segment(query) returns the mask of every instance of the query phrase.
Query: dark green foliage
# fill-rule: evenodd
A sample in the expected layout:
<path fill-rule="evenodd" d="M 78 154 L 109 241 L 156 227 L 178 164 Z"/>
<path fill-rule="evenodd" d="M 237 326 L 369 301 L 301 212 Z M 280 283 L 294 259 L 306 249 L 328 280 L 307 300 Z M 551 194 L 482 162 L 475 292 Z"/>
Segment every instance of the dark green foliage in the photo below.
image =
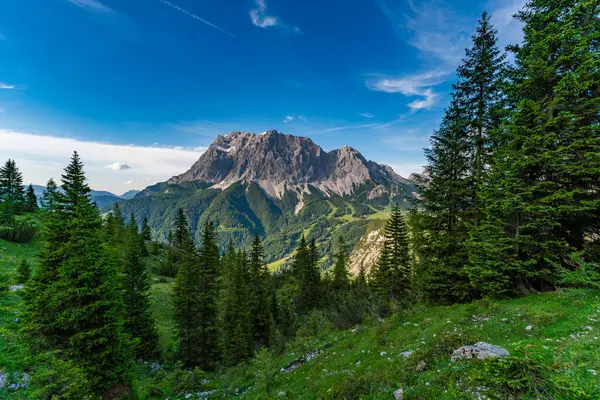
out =
<path fill-rule="evenodd" d="M 511 69 L 506 108 L 510 109 L 498 137 L 499 147 L 494 153 L 490 186 L 481 194 L 485 206 L 485 222 L 474 232 L 471 244 L 471 266 L 469 274 L 473 283 L 484 295 L 497 296 L 526 291 L 551 289 L 556 284 L 558 268 L 579 269 L 571 261 L 570 254 L 583 251 L 592 255 L 600 224 L 600 160 L 597 155 L 600 142 L 600 72 L 597 67 L 600 61 L 598 18 L 600 11 L 596 1 L 573 0 L 558 2 L 533 0 L 516 16 L 524 25 L 525 40 L 521 46 L 514 46 L 515 64 Z"/>
<path fill-rule="evenodd" d="M 84 370 L 71 361 L 57 353 L 50 352 L 36 357 L 36 366 L 32 374 L 32 378 L 28 392 L 31 399 L 53 399 L 76 400 L 85 400 L 94 398 L 92 395 L 93 392 Z"/>
<path fill-rule="evenodd" d="M 257 234 L 252 243 L 250 254 L 250 264 L 248 276 L 250 312 L 254 342 L 256 347 L 267 346 L 269 342 L 272 315 L 271 314 L 271 299 L 270 280 L 269 273 L 264 262 L 264 251 L 260 238 Z"/>
<path fill-rule="evenodd" d="M 25 258 L 23 258 L 20 263 L 17 271 L 16 278 L 16 282 L 19 283 L 26 283 L 29 281 L 31 274 L 31 268 L 29 264 Z"/>
<path fill-rule="evenodd" d="M 250 297 L 249 282 L 248 258 L 244 251 L 237 251 L 230 246 L 222 260 L 222 264 L 224 272 L 223 281 L 223 288 L 221 302 L 222 307 L 221 314 L 221 340 L 222 358 L 226 365 L 234 365 L 248 358 L 253 353 L 253 329 L 251 315 L 251 306 L 252 298 Z"/>
<path fill-rule="evenodd" d="M 134 339 L 138 340 L 136 352 L 138 359 L 147 359 L 153 356 L 157 347 L 157 332 L 149 308 L 149 300 L 148 293 L 150 286 L 149 278 L 146 266 L 142 258 L 145 250 L 144 239 L 137 233 L 137 224 L 132 214 L 130 222 L 127 227 L 124 260 L 123 296 L 125 308 L 125 324 L 126 332 Z"/>
<path fill-rule="evenodd" d="M 51 212 L 55 211 L 58 198 L 58 188 L 54 180 L 50 178 L 47 183 L 46 188 L 43 193 L 41 201 L 40 200 L 41 206 L 44 211 Z"/>
<path fill-rule="evenodd" d="M 299 313 L 303 314 L 315 308 L 320 304 L 321 298 L 321 288 L 320 273 L 318 265 L 318 254 L 314 240 L 307 246 L 304 236 L 302 236 L 299 244 L 296 250 L 292 267 L 292 271 L 298 282 L 298 294 L 295 301 L 297 310 Z"/>
<path fill-rule="evenodd" d="M 127 383 L 130 379 L 131 364 L 133 359 L 128 336 L 124 333 L 122 313 L 123 306 L 116 267 L 109 263 L 108 250 L 104 245 L 100 217 L 96 206 L 89 201 L 90 190 L 85 181 L 82 164 L 75 152 L 63 176 L 64 195 L 60 195 L 56 210 L 48 216 L 43 236 L 44 245 L 38 272 L 33 278 L 26 297 L 27 307 L 27 330 L 31 340 L 30 344 L 33 352 L 46 349 L 59 351 L 60 358 L 71 362 L 83 371 L 95 392 L 99 393 L 116 383 Z"/>
<path fill-rule="evenodd" d="M 202 244 L 198 251 L 187 234 L 187 240 L 180 249 L 182 256 L 182 260 L 177 277 L 174 292 L 175 322 L 177 328 L 178 342 L 178 353 L 182 362 L 189 366 L 197 366 L 203 369 L 213 369 L 218 357 L 218 344 L 217 303 L 220 262 L 216 241 L 216 232 L 214 224 L 208 222 L 204 228 Z"/>
<path fill-rule="evenodd" d="M 149 226 L 147 217 L 144 217 L 141 230 L 141 233 L 143 240 L 147 241 L 151 241 L 152 239 L 152 231 L 150 226 Z"/>
<path fill-rule="evenodd" d="M 22 174 L 19 170 L 14 160 L 8 159 L 3 167 L 0 167 L 0 202 L 5 203 L 1 210 L 3 215 L 0 217 L 5 220 L 7 218 L 11 215 L 22 210 L 25 203 Z"/>
<path fill-rule="evenodd" d="M 18 243 L 26 243 L 30 241 L 35 237 L 36 233 L 35 227 L 26 221 L 17 221 L 13 219 L 11 222 L 4 224 L 0 225 L 0 238 L 10 241 Z"/>
<path fill-rule="evenodd" d="M 388 300 L 392 299 L 402 303 L 410 302 L 409 296 L 411 273 L 409 259 L 409 252 L 407 230 L 403 215 L 396 206 L 392 211 L 391 217 L 386 224 L 384 242 L 379 259 L 371 274 L 370 280 L 377 294 Z"/>
<path fill-rule="evenodd" d="M 348 259 L 348 249 L 344 241 L 342 236 L 339 236 L 337 247 L 338 246 L 337 250 L 334 255 L 333 271 L 332 284 L 333 289 L 338 291 L 342 291 L 346 290 L 349 284 L 349 276 L 347 267 Z"/>
<path fill-rule="evenodd" d="M 38 201 L 32 184 L 30 184 L 27 189 L 24 198 L 24 204 L 23 209 L 26 211 L 30 212 L 35 211 L 38 207 Z"/>

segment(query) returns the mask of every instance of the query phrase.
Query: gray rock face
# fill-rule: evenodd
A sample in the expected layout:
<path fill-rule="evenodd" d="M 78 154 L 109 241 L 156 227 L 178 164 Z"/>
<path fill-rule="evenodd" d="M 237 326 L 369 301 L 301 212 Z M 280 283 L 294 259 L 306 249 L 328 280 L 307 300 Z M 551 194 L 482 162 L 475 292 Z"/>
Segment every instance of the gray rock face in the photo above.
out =
<path fill-rule="evenodd" d="M 481 360 L 494 357 L 506 357 L 510 355 L 508 351 L 501 347 L 493 345 L 483 342 L 478 342 L 473 345 L 469 346 L 464 346 L 454 351 L 451 357 L 451 361 L 455 361 L 459 359 L 471 359 L 475 358 Z"/>
<path fill-rule="evenodd" d="M 403 400 L 404 398 L 404 392 L 402 388 L 400 388 L 395 391 L 394 392 L 394 399 L 397 400 Z"/>
<path fill-rule="evenodd" d="M 236 182 L 257 182 L 270 196 L 280 198 L 288 190 L 307 190 L 308 183 L 326 193 L 345 195 L 353 193 L 354 185 L 360 185 L 368 181 L 372 181 L 379 185 L 405 185 L 409 182 L 395 173 L 390 167 L 368 161 L 356 150 L 348 146 L 327 152 L 307 138 L 284 134 L 274 131 L 269 131 L 258 135 L 245 132 L 234 132 L 223 136 L 219 135 L 197 162 L 185 173 L 171 178 L 167 183 L 172 184 L 195 181 L 210 182 L 217 188 L 225 188 Z M 372 196 L 382 195 L 387 190 L 383 187 L 373 191 Z"/>

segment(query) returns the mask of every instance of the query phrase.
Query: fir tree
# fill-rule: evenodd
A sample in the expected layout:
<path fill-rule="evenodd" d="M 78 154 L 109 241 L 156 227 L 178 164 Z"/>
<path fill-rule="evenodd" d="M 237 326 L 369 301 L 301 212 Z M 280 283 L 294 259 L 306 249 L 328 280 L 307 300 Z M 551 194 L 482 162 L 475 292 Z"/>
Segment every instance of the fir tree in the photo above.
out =
<path fill-rule="evenodd" d="M 271 326 L 270 297 L 270 285 L 269 272 L 264 262 L 264 250 L 260 238 L 257 234 L 253 240 L 250 255 L 250 262 L 249 275 L 248 279 L 250 291 L 249 297 L 251 304 L 250 314 L 252 319 L 252 330 L 255 344 L 259 347 L 268 345 Z"/>
<path fill-rule="evenodd" d="M 150 226 L 149 225 L 147 217 L 144 217 L 141 230 L 142 238 L 146 241 L 151 241 L 152 239 L 152 231 Z"/>
<path fill-rule="evenodd" d="M 29 212 L 36 210 L 38 207 L 38 201 L 32 184 L 29 184 L 27 190 L 25 194 L 24 209 L 27 211 L 31 211 Z"/>
<path fill-rule="evenodd" d="M 179 208 L 174 222 L 173 228 L 172 245 L 176 248 L 183 248 L 186 244 L 190 236 L 188 224 L 187 219 L 184 212 L 182 208 Z"/>
<path fill-rule="evenodd" d="M 558 268 L 575 268 L 569 255 L 574 252 L 587 251 L 593 243 L 590 238 L 596 237 L 600 224 L 600 160 L 596 156 L 600 143 L 600 75 L 599 8 L 597 1 L 573 0 L 554 2 L 547 0 L 531 0 L 516 17 L 524 24 L 524 43 L 513 47 L 515 62 L 509 73 L 510 81 L 507 87 L 507 107 L 509 111 L 499 136 L 500 147 L 495 151 L 492 163 L 493 175 L 487 190 L 483 193 L 486 221 L 474 234 L 470 243 L 471 253 L 470 277 L 473 283 L 484 295 L 497 296 L 532 290 L 547 289 L 554 285 Z"/>
<path fill-rule="evenodd" d="M 14 160 L 8 159 L 3 167 L 0 167 L 0 200 L 7 205 L 3 208 L 6 214 L 18 212 L 22 207 L 24 203 L 24 194 L 22 173 L 19 170 Z"/>
<path fill-rule="evenodd" d="M 349 279 L 347 266 L 348 260 L 348 249 L 346 245 L 342 236 L 340 236 L 338 242 L 338 246 L 337 250 L 334 255 L 333 272 L 333 287 L 335 290 L 342 291 L 347 290 L 349 283 Z"/>
<path fill-rule="evenodd" d="M 47 183 L 41 201 L 41 205 L 44 210 L 51 213 L 55 211 L 57 200 L 58 192 L 58 188 L 54 180 L 50 178 Z"/>
<path fill-rule="evenodd" d="M 425 301 L 437 303 L 450 303 L 467 300 L 472 294 L 466 270 L 469 258 L 466 243 L 469 237 L 470 222 L 473 221 L 473 185 L 471 156 L 472 152 L 471 138 L 468 132 L 468 120 L 463 105 L 464 101 L 460 91 L 455 91 L 440 127 L 431 138 L 431 146 L 426 151 L 428 179 L 418 187 L 419 196 L 413 201 L 414 207 L 409 216 L 412 231 L 418 233 L 412 236 L 417 260 L 415 276 L 415 287 Z"/>
<path fill-rule="evenodd" d="M 30 266 L 26 259 L 24 258 L 23 258 L 20 263 L 17 272 L 16 277 L 17 283 L 26 284 L 29 280 L 31 275 L 31 271 Z"/>
<path fill-rule="evenodd" d="M 376 265 L 371 278 L 377 293 L 387 298 L 393 299 L 400 302 L 407 302 L 410 288 L 411 278 L 408 240 L 406 224 L 401 212 L 398 207 L 394 207 L 390 218 L 386 224 L 385 229 L 384 242 L 378 262 Z"/>
<path fill-rule="evenodd" d="M 293 273 L 298 281 L 298 294 L 296 304 L 298 312 L 305 313 L 313 309 L 319 305 L 321 292 L 320 287 L 320 274 L 318 264 L 318 253 L 314 240 L 307 246 L 305 237 L 302 235 L 294 257 L 292 268 Z"/>
<path fill-rule="evenodd" d="M 89 202 L 89 188 L 85 182 L 83 165 L 75 152 L 63 176 L 64 195 L 60 195 L 56 211 L 50 214 L 43 237 L 44 245 L 39 269 L 26 296 L 28 314 L 27 325 L 33 352 L 41 349 L 58 350 L 62 356 L 82 368 L 97 394 L 114 384 L 128 382 L 133 359 L 127 336 L 124 332 L 122 314 L 123 306 L 117 270 L 108 260 L 106 249 L 102 240 L 101 221 L 96 205 Z"/>
<path fill-rule="evenodd" d="M 148 292 L 150 288 L 150 283 L 147 269 L 143 261 L 142 257 L 145 246 L 143 238 L 138 234 L 136 221 L 132 213 L 127 229 L 126 240 L 126 246 L 124 258 L 124 281 L 125 327 L 132 338 L 138 339 L 137 354 L 137 358 L 147 359 L 153 355 L 156 349 L 158 339 L 156 329 L 150 311 L 150 302 Z"/>
<path fill-rule="evenodd" d="M 221 347 L 224 362 L 228 365 L 235 365 L 249 357 L 252 353 L 253 344 L 252 325 L 250 314 L 251 305 L 250 291 L 248 286 L 249 276 L 247 254 L 243 251 L 236 252 L 231 243 L 223 259 L 223 268 L 228 271 L 224 277 L 223 306 L 221 322 Z"/>

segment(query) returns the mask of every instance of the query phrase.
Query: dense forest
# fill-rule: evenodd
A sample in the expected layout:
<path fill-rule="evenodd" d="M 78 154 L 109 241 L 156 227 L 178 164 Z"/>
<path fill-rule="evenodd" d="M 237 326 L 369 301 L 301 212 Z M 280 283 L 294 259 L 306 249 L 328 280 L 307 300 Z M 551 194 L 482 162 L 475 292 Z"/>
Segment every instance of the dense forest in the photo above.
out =
<path fill-rule="evenodd" d="M 29 388 L 33 399 L 121 398 L 132 394 L 138 362 L 175 361 L 187 374 L 171 383 L 175 392 L 203 380 L 203 372 L 232 367 L 251 359 L 264 364 L 309 325 L 316 312 L 322 313 L 338 329 L 348 329 L 371 317 L 380 318 L 423 304 L 448 305 L 482 299 L 508 298 L 566 287 L 600 287 L 600 3 L 596 0 L 531 0 L 515 17 L 524 24 L 524 42 L 501 50 L 489 15 L 484 12 L 458 69 L 450 103 L 426 153 L 427 166 L 407 213 L 394 206 L 385 228 L 385 239 L 377 264 L 352 278 L 347 269 L 349 249 L 341 236 L 331 247 L 331 267 L 323 272 L 317 243 L 300 236 L 290 266 L 273 275 L 266 269 L 262 238 L 257 235 L 249 248 L 218 247 L 218 231 L 213 221 L 205 221 L 201 234 L 193 235 L 183 210 L 177 212 L 166 242 L 158 241 L 147 222 L 122 213 L 118 202 L 110 212 L 102 215 L 90 195 L 82 161 L 75 151 L 61 178 L 62 192 L 51 179 L 39 202 L 31 186 L 26 191 L 16 163 L 9 159 L 0 171 L 0 238 L 25 243 L 38 234 L 42 241 L 38 268 L 31 272 L 26 259 L 14 279 L 25 286 L 26 315 L 21 332 L 36 370 Z M 176 276 L 171 297 L 176 341 L 171 349 L 160 349 L 157 323 L 150 312 L 149 287 L 165 276 Z M 27 215 L 40 216 L 40 228 L 27 219 Z M 269 376 L 265 376 L 265 389 L 270 397 Z"/>

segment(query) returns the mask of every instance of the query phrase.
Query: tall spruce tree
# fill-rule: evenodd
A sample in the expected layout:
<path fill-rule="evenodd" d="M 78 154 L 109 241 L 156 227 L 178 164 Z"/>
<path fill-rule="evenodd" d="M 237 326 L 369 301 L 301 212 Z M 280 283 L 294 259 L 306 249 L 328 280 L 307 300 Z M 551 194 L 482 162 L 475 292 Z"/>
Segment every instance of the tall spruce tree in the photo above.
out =
<path fill-rule="evenodd" d="M 344 241 L 343 237 L 341 235 L 338 240 L 336 253 L 334 253 L 333 272 L 333 278 L 332 283 L 334 290 L 341 291 L 347 290 L 349 285 L 348 262 L 348 248 Z"/>
<path fill-rule="evenodd" d="M 34 211 L 39 208 L 38 207 L 38 200 L 36 195 L 32 184 L 29 184 L 24 197 L 24 208 L 25 210 L 30 212 Z"/>
<path fill-rule="evenodd" d="M 124 292 L 125 318 L 125 327 L 130 336 L 139 341 L 136 352 L 138 358 L 147 359 L 154 355 L 157 347 L 158 337 L 153 318 L 150 312 L 150 301 L 148 292 L 150 288 L 150 283 L 148 273 L 142 257 L 145 249 L 144 239 L 138 233 L 137 223 L 132 213 L 127 229 L 125 245 L 123 286 Z"/>
<path fill-rule="evenodd" d="M 60 195 L 56 210 L 48 217 L 43 235 L 44 249 L 41 254 L 40 267 L 26 296 L 27 310 L 27 330 L 31 339 L 32 351 L 59 350 L 61 356 L 82 368 L 97 394 L 117 383 L 128 383 L 133 359 L 128 337 L 124 332 L 122 313 L 123 306 L 117 270 L 107 259 L 108 250 L 102 241 L 101 219 L 96 205 L 90 202 L 90 193 L 79 157 L 75 152 L 63 176 L 64 195 Z"/>
<path fill-rule="evenodd" d="M 179 358 L 186 366 L 197 366 L 203 363 L 202 355 L 196 345 L 200 340 L 200 326 L 201 322 L 198 310 L 200 308 L 201 294 L 200 292 L 201 288 L 200 262 L 197 250 L 188 233 L 184 245 L 177 250 L 181 252 L 182 263 L 179 267 L 174 288 L 173 303 L 174 301 L 174 313 L 175 325 L 177 330 L 178 346 L 177 350 Z"/>
<path fill-rule="evenodd" d="M 576 268 L 570 258 L 571 253 L 590 250 L 600 225 L 600 160 L 597 155 L 600 144 L 600 31 L 598 2 L 593 0 L 567 0 L 558 2 L 546 0 L 530 0 L 516 18 L 525 24 L 523 45 L 511 46 L 516 58 L 507 89 L 507 107 L 510 111 L 504 122 L 499 140 L 501 145 L 494 153 L 492 164 L 493 173 L 489 188 L 484 193 L 486 222 L 473 234 L 471 242 L 471 261 L 470 275 L 474 285 L 485 295 L 496 296 L 531 290 L 552 288 L 559 268 Z"/>
<path fill-rule="evenodd" d="M 253 240 L 250 252 L 250 264 L 248 280 L 249 284 L 251 309 L 252 329 L 255 345 L 259 347 L 268 345 L 271 326 L 271 317 L 270 304 L 271 300 L 270 285 L 270 277 L 269 272 L 264 262 L 264 249 L 260 238 L 257 234 Z"/>
<path fill-rule="evenodd" d="M 143 240 L 147 241 L 151 241 L 152 239 L 152 231 L 148 221 L 147 217 L 144 217 L 142 224 L 141 233 Z"/>
<path fill-rule="evenodd" d="M 411 284 L 411 274 L 407 228 L 404 218 L 399 208 L 396 205 L 392 210 L 392 214 L 385 227 L 384 242 L 379 259 L 371 275 L 371 279 L 376 292 L 387 298 L 393 299 L 401 303 L 408 302 L 408 298 Z"/>
<path fill-rule="evenodd" d="M 41 201 L 41 205 L 43 209 L 48 212 L 52 212 L 55 210 L 57 201 L 58 188 L 54 180 L 50 178 L 47 183 Z"/>
<path fill-rule="evenodd" d="M 14 160 L 8 159 L 3 167 L 0 167 L 0 201 L 4 202 L 3 211 L 8 216 L 21 210 L 24 204 L 24 194 L 22 173 L 19 170 Z"/>
<path fill-rule="evenodd" d="M 473 178 L 471 172 L 472 143 L 468 130 L 468 123 L 460 91 L 455 91 L 440 127 L 432 136 L 430 149 L 425 149 L 428 177 L 418 188 L 419 196 L 412 201 L 414 206 L 409 215 L 412 230 L 419 233 L 413 236 L 416 264 L 415 279 L 414 286 L 425 301 L 446 304 L 469 299 L 472 294 L 467 273 L 465 269 L 469 261 L 466 243 L 469 237 L 470 222 L 473 221 Z"/>
<path fill-rule="evenodd" d="M 223 361 L 228 365 L 235 365 L 251 356 L 253 349 L 253 341 L 251 313 L 251 300 L 248 282 L 249 282 L 248 258 L 245 251 L 236 251 L 231 244 L 223 259 L 223 268 L 228 271 L 223 280 L 224 286 L 222 303 L 221 330 L 221 345 Z"/>
<path fill-rule="evenodd" d="M 297 311 L 302 314 L 307 312 L 315 308 L 320 304 L 321 296 L 321 289 L 320 272 L 318 264 L 318 253 L 314 239 L 308 246 L 304 235 L 302 235 L 293 260 L 292 271 L 298 282 L 298 293 L 296 301 Z"/>

